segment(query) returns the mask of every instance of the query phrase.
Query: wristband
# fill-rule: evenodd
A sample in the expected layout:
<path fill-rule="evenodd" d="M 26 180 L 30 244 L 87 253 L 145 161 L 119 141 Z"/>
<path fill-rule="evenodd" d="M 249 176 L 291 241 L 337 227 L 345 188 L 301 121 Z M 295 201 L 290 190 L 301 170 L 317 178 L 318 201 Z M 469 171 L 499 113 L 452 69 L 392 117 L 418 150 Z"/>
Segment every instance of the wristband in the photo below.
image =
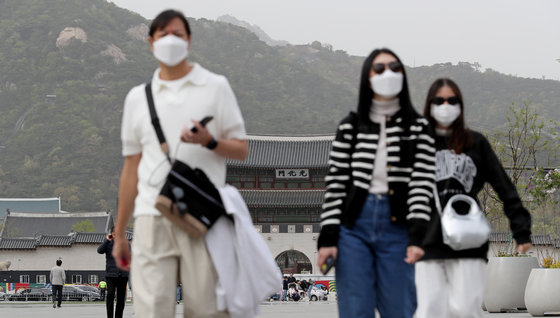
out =
<path fill-rule="evenodd" d="M 211 140 L 206 146 L 206 148 L 210 150 L 213 150 L 217 147 L 218 143 L 218 142 L 213 136 Z"/>

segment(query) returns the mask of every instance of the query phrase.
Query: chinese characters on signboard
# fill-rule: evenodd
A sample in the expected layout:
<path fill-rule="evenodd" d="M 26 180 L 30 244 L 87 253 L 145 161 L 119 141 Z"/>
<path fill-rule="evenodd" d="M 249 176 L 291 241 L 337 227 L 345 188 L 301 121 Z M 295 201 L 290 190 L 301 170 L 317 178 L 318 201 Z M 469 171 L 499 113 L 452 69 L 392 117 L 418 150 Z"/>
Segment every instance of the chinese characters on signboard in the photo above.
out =
<path fill-rule="evenodd" d="M 276 169 L 276 179 L 309 179 L 309 169 Z"/>

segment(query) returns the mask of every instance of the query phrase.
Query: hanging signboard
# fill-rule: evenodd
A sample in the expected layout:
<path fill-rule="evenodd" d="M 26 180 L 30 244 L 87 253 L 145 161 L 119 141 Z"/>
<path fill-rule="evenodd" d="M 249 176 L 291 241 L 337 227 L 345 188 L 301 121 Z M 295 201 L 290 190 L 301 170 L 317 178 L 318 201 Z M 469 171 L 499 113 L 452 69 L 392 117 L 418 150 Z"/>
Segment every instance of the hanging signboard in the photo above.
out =
<path fill-rule="evenodd" d="M 309 169 L 275 169 L 276 179 L 309 179 Z"/>

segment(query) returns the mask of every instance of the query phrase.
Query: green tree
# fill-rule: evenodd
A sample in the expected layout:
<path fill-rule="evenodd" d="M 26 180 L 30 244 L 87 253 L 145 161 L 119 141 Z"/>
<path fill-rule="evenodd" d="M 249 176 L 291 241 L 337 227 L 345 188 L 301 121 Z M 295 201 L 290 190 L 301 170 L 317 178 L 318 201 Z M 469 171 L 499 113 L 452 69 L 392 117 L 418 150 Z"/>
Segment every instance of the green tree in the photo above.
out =
<path fill-rule="evenodd" d="M 92 221 L 88 219 L 87 219 L 80 222 L 76 222 L 73 226 L 72 224 L 72 231 L 75 232 L 95 232 L 96 230 L 94 225 Z"/>
<path fill-rule="evenodd" d="M 560 224 L 553 206 L 549 205 L 547 200 L 537 200 L 534 194 L 535 182 L 540 182 L 542 175 L 542 167 L 550 164 L 551 160 L 555 159 L 560 146 L 558 142 L 558 135 L 552 127 L 557 127 L 557 123 L 551 120 L 547 121 L 538 116 L 537 111 L 531 107 L 531 103 L 524 101 L 522 108 L 515 108 L 513 103 L 506 115 L 507 120 L 506 129 L 495 132 L 489 139 L 497 155 L 510 174 L 512 182 L 516 187 L 524 204 L 532 213 L 534 230 L 540 234 L 553 234 Z M 502 212 L 502 204 L 497 195 L 490 187 L 486 186 L 480 196 L 481 204 L 496 231 L 509 231 L 508 222 Z"/>
<path fill-rule="evenodd" d="M 559 147 L 555 143 L 555 138 L 549 138 L 556 133 L 550 128 L 557 125 L 552 121 L 546 122 L 540 118 L 536 110 L 531 107 L 531 102 L 523 101 L 521 108 L 516 108 L 514 103 L 510 106 L 509 111 L 506 115 L 507 123 L 507 128 L 496 132 L 493 138 L 496 152 L 504 164 L 511 168 L 511 177 L 514 184 L 520 185 L 520 179 L 528 169 L 534 171 L 540 166 L 545 165 L 549 165 Z"/>

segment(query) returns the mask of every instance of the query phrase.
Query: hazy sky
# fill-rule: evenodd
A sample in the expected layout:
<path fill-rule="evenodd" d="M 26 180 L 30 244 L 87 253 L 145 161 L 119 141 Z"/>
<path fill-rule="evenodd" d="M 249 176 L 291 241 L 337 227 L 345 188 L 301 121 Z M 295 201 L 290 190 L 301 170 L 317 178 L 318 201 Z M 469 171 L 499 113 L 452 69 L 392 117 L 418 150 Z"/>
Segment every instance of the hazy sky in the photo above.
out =
<path fill-rule="evenodd" d="M 388 47 L 394 50 L 407 65 L 416 66 L 447 62 L 479 62 L 483 68 L 491 68 L 500 72 L 520 76 L 560 80 L 560 22 L 560 1 L 552 0 L 371 0 L 200 0 L 114 0 L 114 4 L 136 12 L 151 20 L 161 11 L 168 8 L 180 9 L 187 17 L 214 19 L 226 13 L 260 27 L 275 40 L 285 40 L 293 44 L 307 44 L 315 40 L 333 45 L 333 49 L 342 49 L 353 55 L 366 56 L 373 48 Z"/>

